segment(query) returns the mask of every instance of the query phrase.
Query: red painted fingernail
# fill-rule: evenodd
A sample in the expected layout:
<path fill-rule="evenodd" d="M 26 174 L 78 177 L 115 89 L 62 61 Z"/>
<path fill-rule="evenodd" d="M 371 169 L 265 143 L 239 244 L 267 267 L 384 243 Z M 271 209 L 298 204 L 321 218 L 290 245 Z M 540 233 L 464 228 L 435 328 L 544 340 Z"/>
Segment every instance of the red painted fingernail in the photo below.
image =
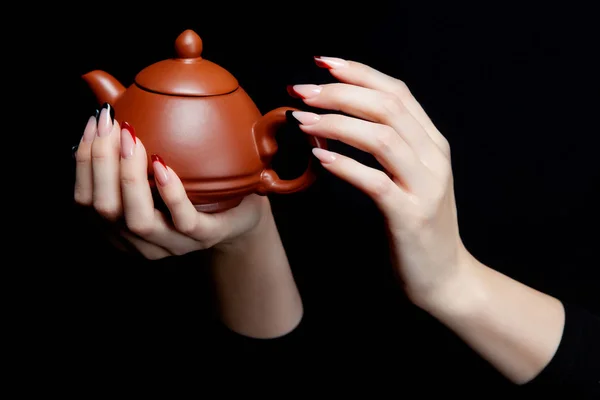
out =
<path fill-rule="evenodd" d="M 167 167 L 165 162 L 164 161 L 160 156 L 156 154 L 152 154 L 151 157 L 152 162 L 156 162 L 156 161 L 162 164 L 165 168 Z"/>
<path fill-rule="evenodd" d="M 166 186 L 169 182 L 169 178 L 168 171 L 167 167 L 163 159 L 159 156 L 155 154 L 152 154 L 151 157 L 154 170 L 154 176 L 158 184 L 162 186 Z M 157 166 L 156 162 L 160 163 Z"/>
<path fill-rule="evenodd" d="M 135 134 L 135 131 L 132 125 L 125 121 L 123 123 L 122 121 L 121 127 L 122 129 L 126 129 L 131 135 L 135 144 L 137 142 L 137 138 Z"/>
<path fill-rule="evenodd" d="M 322 68 L 331 69 L 347 67 L 349 62 L 340 58 L 328 57 L 318 56 L 314 56 L 314 60 L 317 66 Z"/>
<path fill-rule="evenodd" d="M 128 159 L 132 157 L 134 153 L 134 150 L 136 146 L 136 138 L 133 127 L 126 122 L 121 123 L 121 155 L 124 159 Z"/>
<path fill-rule="evenodd" d="M 302 98 L 300 95 L 295 92 L 293 85 L 287 85 L 287 88 L 286 88 L 289 95 L 294 98 Z"/>
<path fill-rule="evenodd" d="M 318 56 L 314 56 L 314 60 L 317 66 L 322 68 L 331 69 L 331 67 L 326 63 L 320 59 L 322 57 Z"/>

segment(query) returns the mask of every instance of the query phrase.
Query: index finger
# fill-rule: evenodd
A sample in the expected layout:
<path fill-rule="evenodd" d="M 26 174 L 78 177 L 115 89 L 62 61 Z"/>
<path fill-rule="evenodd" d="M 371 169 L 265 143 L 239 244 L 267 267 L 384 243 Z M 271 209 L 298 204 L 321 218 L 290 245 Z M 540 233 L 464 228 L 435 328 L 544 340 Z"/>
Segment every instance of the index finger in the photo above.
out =
<path fill-rule="evenodd" d="M 419 123 L 438 147 L 447 154 L 448 149 L 447 141 L 443 135 L 439 132 L 421 105 L 412 94 L 406 84 L 402 81 L 381 72 L 371 67 L 361 63 L 338 58 L 318 56 L 314 58 L 316 64 L 320 67 L 328 69 L 330 73 L 340 81 L 346 83 L 393 94 L 397 96 L 407 109 Z"/>
<path fill-rule="evenodd" d="M 74 198 L 76 202 L 81 205 L 88 206 L 92 205 L 93 183 L 91 152 L 92 144 L 96 135 L 96 116 L 92 114 L 89 118 L 75 155 L 76 165 L 75 177 Z"/>
<path fill-rule="evenodd" d="M 201 242 L 209 242 L 214 240 L 220 233 L 217 225 L 215 216 L 198 212 L 190 200 L 184 187 L 182 182 L 175 172 L 171 169 L 159 155 L 155 154 L 151 156 L 154 173 L 154 177 L 160 194 L 171 215 L 174 226 L 180 232 Z"/>
<path fill-rule="evenodd" d="M 121 127 L 121 149 L 120 181 L 125 220 L 129 228 L 138 234 L 141 226 L 153 227 L 154 223 L 155 211 L 150 187 L 148 183 L 147 172 L 147 158 L 145 149 L 141 141 L 137 139 L 134 128 L 128 122 L 124 121 Z"/>

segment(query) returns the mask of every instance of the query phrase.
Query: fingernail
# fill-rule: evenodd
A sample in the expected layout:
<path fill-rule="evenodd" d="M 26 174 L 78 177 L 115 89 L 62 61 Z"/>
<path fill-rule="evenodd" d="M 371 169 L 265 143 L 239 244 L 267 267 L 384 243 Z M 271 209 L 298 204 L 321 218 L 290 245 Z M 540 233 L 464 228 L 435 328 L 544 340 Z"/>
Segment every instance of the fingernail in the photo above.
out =
<path fill-rule="evenodd" d="M 135 130 L 131 124 L 126 121 L 123 121 L 122 125 L 121 123 L 121 128 L 124 129 L 129 130 L 127 131 L 131 134 L 134 144 L 137 143 L 137 138 L 135 134 Z"/>
<path fill-rule="evenodd" d="M 102 109 L 108 110 L 109 111 L 109 115 L 112 123 L 114 123 L 114 116 L 115 118 L 114 108 L 108 103 L 104 103 L 102 107 Z"/>
<path fill-rule="evenodd" d="M 288 120 L 294 122 L 298 124 L 307 125 L 311 125 L 316 123 L 320 120 L 320 116 L 317 114 L 308 112 L 298 111 L 293 111 L 289 110 L 285 112 Z"/>
<path fill-rule="evenodd" d="M 288 85 L 287 88 L 288 93 L 294 98 L 307 99 L 317 96 L 321 92 L 322 88 L 320 86 L 311 84 L 302 84 L 300 85 Z"/>
<path fill-rule="evenodd" d="M 93 115 L 89 117 L 89 118 L 83 133 L 82 140 L 84 142 L 89 142 L 93 141 L 94 136 L 95 138 L 97 127 L 97 119 L 95 115 Z M 96 113 L 98 113 L 98 110 L 96 110 Z"/>
<path fill-rule="evenodd" d="M 136 142 L 136 138 L 134 128 L 127 122 L 123 122 L 121 125 L 121 154 L 123 158 L 130 158 L 133 154 Z"/>
<path fill-rule="evenodd" d="M 327 57 L 319 56 L 314 56 L 314 60 L 317 66 L 322 68 L 333 69 L 347 67 L 349 62 L 340 58 Z"/>
<path fill-rule="evenodd" d="M 111 133 L 114 121 L 114 109 L 108 103 L 104 103 L 100 111 L 98 119 L 98 136 L 102 137 L 107 136 Z"/>
<path fill-rule="evenodd" d="M 336 158 L 335 153 L 319 148 L 313 148 L 312 151 L 315 156 L 321 163 L 326 164 L 330 163 L 336 160 Z"/>
<path fill-rule="evenodd" d="M 157 181 L 160 185 L 165 186 L 168 182 L 168 171 L 166 165 L 164 161 L 160 156 L 155 154 L 151 155 L 152 162 L 154 171 L 154 175 Z"/>

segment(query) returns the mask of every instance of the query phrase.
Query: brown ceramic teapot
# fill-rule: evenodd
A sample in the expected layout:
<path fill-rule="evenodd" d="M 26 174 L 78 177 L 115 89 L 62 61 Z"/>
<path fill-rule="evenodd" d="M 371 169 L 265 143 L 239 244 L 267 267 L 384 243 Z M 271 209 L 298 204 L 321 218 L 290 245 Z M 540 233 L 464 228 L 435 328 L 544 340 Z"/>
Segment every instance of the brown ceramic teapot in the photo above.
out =
<path fill-rule="evenodd" d="M 201 57 L 202 40 L 194 31 L 186 30 L 174 41 L 177 57 L 161 61 L 149 66 L 138 73 L 133 84 L 127 89 L 108 73 L 97 70 L 83 76 L 101 105 L 106 101 L 113 106 L 118 122 L 128 121 L 135 129 L 136 135 L 142 140 L 149 155 L 158 153 L 181 178 L 190 199 L 200 212 L 219 212 L 235 207 L 249 194 L 290 193 L 304 189 L 314 182 L 311 157 L 306 171 L 298 178 L 291 180 L 281 180 L 269 164 L 277 149 L 275 133 L 286 121 L 286 111 L 295 109 L 287 107 L 278 108 L 262 115 L 252 100 L 229 72 L 216 64 Z M 326 140 L 307 136 L 312 146 L 326 148 Z M 152 164 L 148 159 L 150 184 L 154 187 Z"/>

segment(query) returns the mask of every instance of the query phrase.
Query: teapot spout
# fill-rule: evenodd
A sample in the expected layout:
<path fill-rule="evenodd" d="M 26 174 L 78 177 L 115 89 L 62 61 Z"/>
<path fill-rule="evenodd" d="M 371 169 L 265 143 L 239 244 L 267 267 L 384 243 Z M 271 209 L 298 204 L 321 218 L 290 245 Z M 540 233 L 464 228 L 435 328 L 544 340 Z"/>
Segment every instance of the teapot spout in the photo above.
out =
<path fill-rule="evenodd" d="M 99 104 L 109 103 L 109 104 L 114 105 L 122 94 L 126 91 L 125 87 L 111 75 L 101 70 L 95 70 L 83 75 L 82 77 L 94 94 Z"/>

